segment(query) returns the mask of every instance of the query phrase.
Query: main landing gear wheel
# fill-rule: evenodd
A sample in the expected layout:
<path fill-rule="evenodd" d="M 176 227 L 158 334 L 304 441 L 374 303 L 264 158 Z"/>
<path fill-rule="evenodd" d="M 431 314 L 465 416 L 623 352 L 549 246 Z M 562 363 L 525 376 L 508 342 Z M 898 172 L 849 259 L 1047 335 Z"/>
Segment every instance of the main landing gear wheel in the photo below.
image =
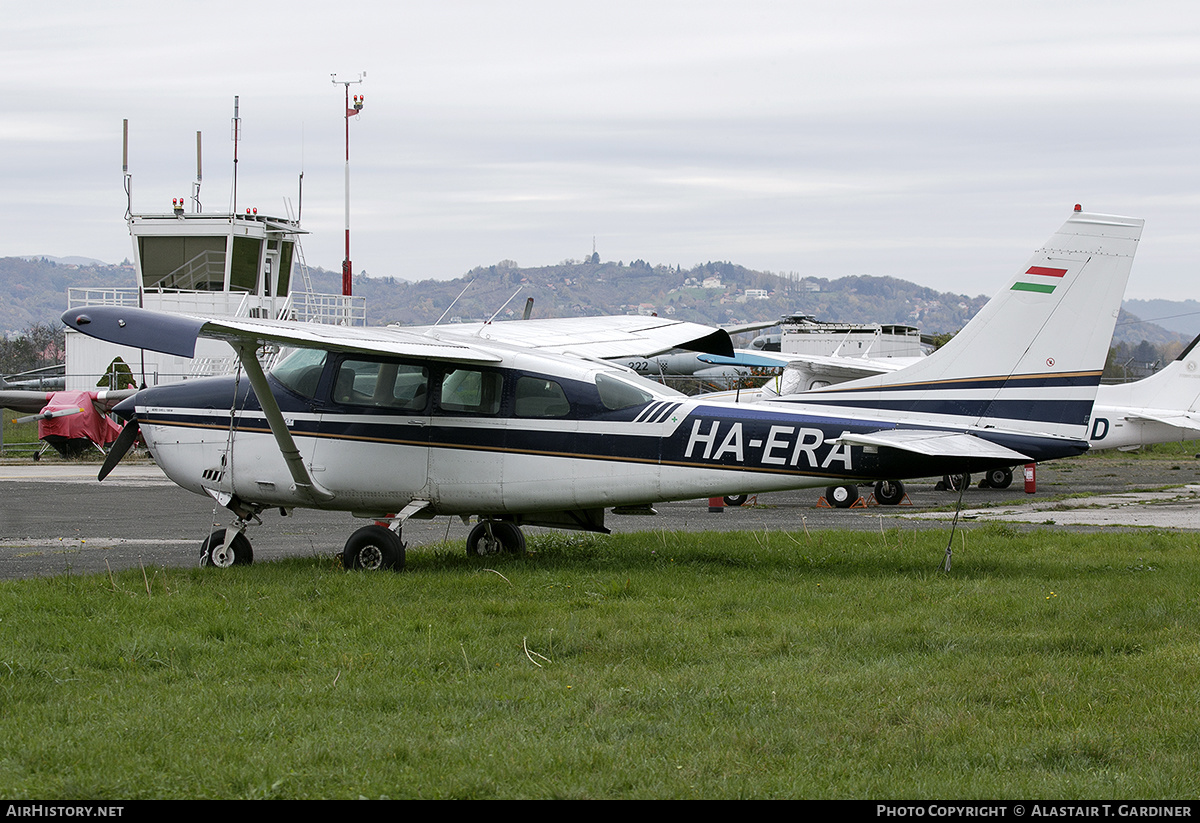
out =
<path fill-rule="evenodd" d="M 826 500 L 835 507 L 840 508 L 850 508 L 860 497 L 859 491 L 857 485 L 851 484 L 831 486 L 826 489 Z"/>
<path fill-rule="evenodd" d="M 1007 488 L 1012 484 L 1013 474 L 1011 467 L 1002 469 L 995 469 L 988 471 L 985 475 L 983 485 L 990 488 L 1003 489 Z"/>
<path fill-rule="evenodd" d="M 943 482 L 944 490 L 951 491 L 961 491 L 970 486 L 970 474 L 949 474 L 943 476 Z"/>
<path fill-rule="evenodd" d="M 369 570 L 391 569 L 400 570 L 404 568 L 406 556 L 404 543 L 392 530 L 378 525 L 369 525 L 359 529 L 351 535 L 345 545 L 343 553 L 343 565 L 346 570 L 364 569 Z"/>
<path fill-rule="evenodd" d="M 253 561 L 253 554 L 250 542 L 243 533 L 239 532 L 234 535 L 227 550 L 225 546 L 227 529 L 217 529 L 211 533 L 201 546 L 200 565 L 226 568 L 236 565 L 250 565 Z"/>
<path fill-rule="evenodd" d="M 731 496 L 726 496 L 722 499 L 726 506 L 733 507 L 739 507 L 746 503 L 748 499 L 748 495 L 744 494 Z"/>
<path fill-rule="evenodd" d="M 503 553 L 523 554 L 526 546 L 524 535 L 516 525 L 507 521 L 484 521 L 477 524 L 468 535 L 466 547 L 469 556 L 485 556 Z"/>
<path fill-rule="evenodd" d="M 902 481 L 880 481 L 875 484 L 874 493 L 877 502 L 883 505 L 898 505 L 904 499 L 905 491 Z"/>

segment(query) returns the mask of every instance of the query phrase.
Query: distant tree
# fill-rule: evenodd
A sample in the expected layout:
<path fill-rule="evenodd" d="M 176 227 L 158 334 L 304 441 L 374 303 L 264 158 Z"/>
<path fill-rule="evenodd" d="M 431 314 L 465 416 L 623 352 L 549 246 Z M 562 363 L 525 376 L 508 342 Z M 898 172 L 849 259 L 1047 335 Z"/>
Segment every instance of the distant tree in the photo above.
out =
<path fill-rule="evenodd" d="M 15 374 L 35 369 L 62 363 L 65 357 L 65 327 L 43 323 L 33 323 L 20 334 L 10 338 L 0 339 L 0 372 L 7 374 Z"/>

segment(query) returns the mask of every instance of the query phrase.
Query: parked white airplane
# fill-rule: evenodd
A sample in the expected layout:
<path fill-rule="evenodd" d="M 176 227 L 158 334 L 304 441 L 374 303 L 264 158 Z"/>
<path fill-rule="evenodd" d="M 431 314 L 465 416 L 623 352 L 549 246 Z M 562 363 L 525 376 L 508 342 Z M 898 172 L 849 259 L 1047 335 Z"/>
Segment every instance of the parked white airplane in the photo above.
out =
<path fill-rule="evenodd" d="M 1176 442 L 1200 438 L 1200 351 L 1196 350 L 1200 339 L 1198 335 L 1176 359 L 1158 372 L 1144 379 L 1120 385 L 1101 385 L 1098 390 L 1089 436 L 1091 448 L 1129 450 L 1156 443 Z"/>
<path fill-rule="evenodd" d="M 1085 452 L 1092 404 L 1143 221 L 1077 212 L 953 341 L 901 375 L 882 375 L 793 398 L 749 406 L 680 395 L 597 358 L 678 346 L 697 329 L 657 318 L 564 319 L 428 328 L 340 328 L 271 321 L 198 319 L 116 307 L 73 309 L 62 316 L 68 326 L 101 339 L 188 356 L 200 336 L 227 340 L 236 351 L 245 375 L 146 388 L 117 408 L 129 421 L 100 473 L 106 476 L 139 429 L 160 467 L 179 485 L 222 502 L 236 516 L 234 528 L 215 530 L 202 545 L 202 562 L 223 566 L 251 562 L 246 523 L 268 509 L 302 507 L 347 511 L 380 522 L 355 531 L 342 552 L 347 568 L 403 566 L 402 523 L 410 517 L 477 515 L 481 520 L 468 537 L 468 552 L 518 551 L 524 547 L 523 524 L 604 532 L 604 508 L 738 493 L 805 488 L 864 479 L 923 477 L 1057 458 Z M 265 376 L 255 354 L 265 344 L 284 344 L 301 349 Z M 711 342 L 728 354 L 728 336 L 717 332 Z"/>

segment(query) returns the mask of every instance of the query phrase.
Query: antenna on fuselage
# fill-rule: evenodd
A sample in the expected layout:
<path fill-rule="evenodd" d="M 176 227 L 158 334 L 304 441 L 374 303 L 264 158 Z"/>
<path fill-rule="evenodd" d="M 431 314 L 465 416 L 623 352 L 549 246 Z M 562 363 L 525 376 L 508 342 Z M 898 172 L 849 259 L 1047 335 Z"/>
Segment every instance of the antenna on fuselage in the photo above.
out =
<path fill-rule="evenodd" d="M 523 286 L 519 286 L 517 290 L 510 297 L 486 322 L 485 324 L 491 324 L 499 314 L 517 295 L 522 290 Z"/>
<path fill-rule="evenodd" d="M 474 280 L 468 282 L 456 297 L 451 302 L 446 309 L 435 323 L 434 326 L 438 325 L 442 321 L 452 308 L 471 285 L 473 284 Z"/>

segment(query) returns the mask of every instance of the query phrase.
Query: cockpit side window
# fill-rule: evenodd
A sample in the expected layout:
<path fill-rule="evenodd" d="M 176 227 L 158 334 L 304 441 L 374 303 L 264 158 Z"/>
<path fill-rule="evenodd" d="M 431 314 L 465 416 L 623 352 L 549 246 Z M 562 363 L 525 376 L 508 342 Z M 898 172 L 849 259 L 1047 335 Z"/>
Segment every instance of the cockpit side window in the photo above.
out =
<path fill-rule="evenodd" d="M 339 364 L 334 380 L 332 400 L 339 404 L 408 411 L 423 411 L 427 403 L 429 375 L 425 367 L 397 362 L 347 358 Z"/>
<path fill-rule="evenodd" d="M 315 397 L 328 352 L 322 350 L 305 348 L 296 351 L 281 362 L 271 371 L 272 376 L 285 386 L 303 397 L 311 398 Z"/>
<path fill-rule="evenodd" d="M 496 414 L 500 410 L 503 379 L 500 373 L 469 369 L 456 369 L 446 372 L 442 380 L 439 407 L 441 411 L 460 413 L 483 414 Z"/>
<path fill-rule="evenodd" d="M 571 408 L 562 386 L 556 381 L 539 377 L 523 376 L 516 380 L 514 404 L 514 412 L 517 417 L 536 418 L 554 418 L 568 416 Z"/>

